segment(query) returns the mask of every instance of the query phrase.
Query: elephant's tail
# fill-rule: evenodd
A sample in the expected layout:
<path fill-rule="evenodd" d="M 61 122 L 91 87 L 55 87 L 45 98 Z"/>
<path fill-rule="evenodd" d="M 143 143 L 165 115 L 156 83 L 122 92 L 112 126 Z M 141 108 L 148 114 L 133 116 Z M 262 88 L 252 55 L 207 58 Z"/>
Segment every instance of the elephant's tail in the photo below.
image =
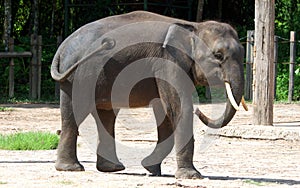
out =
<path fill-rule="evenodd" d="M 60 51 L 58 50 L 53 59 L 51 67 L 51 75 L 53 79 L 59 82 L 62 82 L 66 80 L 76 69 L 79 65 L 85 62 L 86 62 L 93 57 L 96 53 L 100 53 L 105 50 L 109 50 L 113 48 L 115 46 L 115 42 L 114 40 L 109 38 L 106 38 L 102 40 L 102 44 L 98 48 L 91 52 L 83 58 L 71 66 L 66 72 L 60 73 L 59 71 L 60 55 Z"/>
<path fill-rule="evenodd" d="M 60 57 L 59 53 L 56 53 L 53 59 L 51 66 L 51 75 L 53 79 L 57 81 L 61 81 L 61 74 L 59 72 L 59 63 Z"/>
<path fill-rule="evenodd" d="M 65 81 L 76 68 L 79 65 L 77 64 L 76 64 L 69 68 L 66 72 L 60 73 L 59 71 L 60 55 L 59 50 L 55 55 L 52 62 L 51 69 L 51 74 L 52 78 L 56 81 L 61 82 Z"/>

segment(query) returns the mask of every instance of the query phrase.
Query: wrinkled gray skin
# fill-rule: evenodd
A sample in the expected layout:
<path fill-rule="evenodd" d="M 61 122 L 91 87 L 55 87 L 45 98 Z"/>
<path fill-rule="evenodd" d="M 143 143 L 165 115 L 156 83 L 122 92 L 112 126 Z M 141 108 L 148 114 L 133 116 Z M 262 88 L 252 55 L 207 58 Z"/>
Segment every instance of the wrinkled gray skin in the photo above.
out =
<path fill-rule="evenodd" d="M 96 40 L 106 33 L 118 27 L 131 23 L 147 21 L 159 21 L 177 25 L 183 27 L 203 40 L 212 53 L 205 56 L 188 42 L 187 36 L 180 36 L 188 48 L 194 48 L 193 55 L 195 59 L 201 59 L 201 68 L 188 56 L 169 46 L 162 48 L 163 41 L 159 44 L 147 43 L 129 47 L 115 54 L 114 60 L 109 61 L 104 68 L 105 73 L 98 76 L 95 94 L 97 113 L 92 114 L 99 117 L 109 135 L 114 138 L 114 128 L 116 113 L 121 107 L 127 107 L 122 101 L 113 108 L 110 99 L 112 85 L 119 72 L 129 64 L 144 57 L 161 57 L 176 63 L 186 72 L 195 85 L 207 85 L 208 79 L 230 82 L 233 95 L 239 105 L 243 91 L 243 49 L 239 43 L 237 35 L 233 28 L 227 24 L 211 21 L 200 23 L 189 22 L 142 11 L 138 11 L 127 14 L 105 18 L 83 26 L 67 38 L 60 46 L 54 58 L 51 69 L 52 78 L 60 82 L 61 90 L 61 109 L 62 127 L 57 159 L 55 166 L 57 170 L 70 171 L 81 171 L 85 169 L 77 160 L 76 146 L 78 131 L 78 126 L 75 120 L 72 105 L 72 85 L 74 78 L 74 72 L 78 66 L 73 66 L 83 58 L 86 53 L 86 49 Z M 153 71 L 153 78 L 146 79 L 135 85 L 130 94 L 130 107 L 137 107 L 148 106 L 150 101 L 156 98 L 160 99 L 152 104 L 157 121 L 160 115 L 166 113 L 165 117 L 158 129 L 158 143 L 152 154 L 142 161 L 142 165 L 150 172 L 155 175 L 161 175 L 161 162 L 170 152 L 175 143 L 177 164 L 176 178 L 201 178 L 201 174 L 196 170 L 193 164 L 194 141 L 193 134 L 193 111 L 192 96 L 193 88 L 186 88 L 184 93 L 178 94 L 175 89 L 166 82 L 156 78 L 161 74 L 168 76 L 173 80 L 179 79 L 172 70 L 164 70 L 164 66 L 152 68 L 158 64 L 153 63 L 147 71 Z M 98 132 L 100 143 L 97 148 L 97 162 L 96 166 L 99 171 L 110 172 L 119 171 L 125 168 L 117 158 L 114 140 L 106 139 L 105 130 L 98 128 Z M 198 117 L 210 127 L 216 128 L 227 125 L 234 115 L 236 111 L 228 101 L 222 118 L 213 121 L 202 114 Z M 162 31 L 157 31 L 165 38 L 168 28 Z M 159 145 L 168 138 L 167 146 Z M 108 44 L 107 49 L 109 49 L 112 44 Z"/>

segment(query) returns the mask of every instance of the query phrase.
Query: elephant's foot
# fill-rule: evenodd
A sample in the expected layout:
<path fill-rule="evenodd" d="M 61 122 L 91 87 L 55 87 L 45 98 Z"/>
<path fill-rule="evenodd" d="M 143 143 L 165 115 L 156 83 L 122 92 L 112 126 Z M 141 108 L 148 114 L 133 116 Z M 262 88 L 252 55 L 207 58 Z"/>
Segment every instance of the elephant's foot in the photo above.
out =
<path fill-rule="evenodd" d="M 154 176 L 161 176 L 161 163 L 152 165 L 146 165 L 150 163 L 147 163 L 146 160 L 148 158 L 145 158 L 142 162 L 142 166 L 147 170 Z"/>
<path fill-rule="evenodd" d="M 176 171 L 175 176 L 175 178 L 180 179 L 203 179 L 202 175 L 194 168 L 180 168 Z"/>
<path fill-rule="evenodd" d="M 122 163 L 118 161 L 115 163 L 112 162 L 98 155 L 97 156 L 97 162 L 96 167 L 98 171 L 105 172 L 115 172 L 120 171 L 125 169 L 125 167 Z"/>
<path fill-rule="evenodd" d="M 85 170 L 83 166 L 84 165 L 82 165 L 78 162 L 74 162 L 68 163 L 56 161 L 56 162 L 55 166 L 56 170 L 61 171 L 83 171 Z"/>
<path fill-rule="evenodd" d="M 153 176 L 161 176 L 161 163 L 157 163 L 157 164 L 154 163 L 150 156 L 153 156 L 151 155 L 142 160 L 142 164 L 144 168 L 150 172 Z"/>

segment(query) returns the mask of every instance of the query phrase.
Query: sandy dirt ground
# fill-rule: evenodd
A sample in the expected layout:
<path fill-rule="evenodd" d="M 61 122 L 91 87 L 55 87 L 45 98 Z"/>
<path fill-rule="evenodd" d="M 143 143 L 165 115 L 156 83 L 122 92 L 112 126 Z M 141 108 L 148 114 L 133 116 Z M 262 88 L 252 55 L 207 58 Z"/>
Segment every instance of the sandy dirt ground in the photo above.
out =
<path fill-rule="evenodd" d="M 300 187 L 300 104 L 275 104 L 274 109 L 274 126 L 252 126 L 252 115 L 253 107 L 249 105 L 250 111 L 239 111 L 227 127 L 217 130 L 212 130 L 205 127 L 198 119 L 194 118 L 195 148 L 194 163 L 205 179 L 195 180 L 175 179 L 176 163 L 174 150 L 162 163 L 162 177 L 152 177 L 140 164 L 141 160 L 151 153 L 155 145 L 157 134 L 154 116 L 151 108 L 123 109 L 118 116 L 116 127 L 117 153 L 120 160 L 126 167 L 124 171 L 113 173 L 106 173 L 98 172 L 95 167 L 96 156 L 95 152 L 97 135 L 95 129 L 94 120 L 89 116 L 80 128 L 80 134 L 78 142 L 78 158 L 85 168 L 85 172 L 59 172 L 55 170 L 54 165 L 56 158 L 56 151 L 12 151 L 0 150 L 0 187 L 107 187 L 180 187 L 184 188 L 191 187 L 197 188 L 210 187 Z M 11 111 L 0 112 L 0 134 L 28 131 L 49 131 L 54 133 L 61 127 L 59 105 L 45 104 L 16 104 L 12 105 L 2 104 L 1 106 L 11 107 Z M 199 106 L 205 113 L 214 117 L 222 112 L 223 106 L 207 105 Z"/>

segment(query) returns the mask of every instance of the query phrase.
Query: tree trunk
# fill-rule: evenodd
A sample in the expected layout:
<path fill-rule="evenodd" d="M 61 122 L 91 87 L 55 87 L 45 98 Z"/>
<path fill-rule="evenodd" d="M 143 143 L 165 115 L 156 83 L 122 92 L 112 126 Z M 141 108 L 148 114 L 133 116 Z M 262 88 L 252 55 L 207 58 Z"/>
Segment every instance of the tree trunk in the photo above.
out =
<path fill-rule="evenodd" d="M 204 0 L 198 0 L 197 14 L 196 21 L 199 22 L 203 20 L 203 12 Z"/>
<path fill-rule="evenodd" d="M 33 34 L 36 39 L 38 35 L 39 19 L 38 21 L 39 15 L 39 0 L 33 0 L 32 10 L 33 12 Z"/>
<path fill-rule="evenodd" d="M 38 38 L 38 30 L 39 24 L 38 20 L 39 14 L 39 1 L 37 0 L 33 0 L 33 5 L 32 9 L 33 13 L 33 33 L 31 37 L 31 45 L 32 45 L 31 49 L 32 53 L 32 57 L 30 71 L 30 75 L 29 79 L 30 85 L 30 97 L 33 99 L 37 99 L 38 97 L 38 64 L 37 60 L 38 42 L 37 44 Z"/>
<path fill-rule="evenodd" d="M 253 72 L 254 76 L 253 83 L 253 119 L 255 125 L 273 125 L 273 111 L 274 89 L 274 32 L 275 4 L 274 0 L 255 0 L 255 37 L 254 44 L 255 42 L 254 51 L 254 68 Z"/>
<path fill-rule="evenodd" d="M 9 41 L 11 33 L 11 28 L 12 30 L 11 23 L 12 18 L 11 11 L 11 0 L 5 0 L 4 5 L 5 12 L 4 21 L 4 25 L 3 40 L 5 47 L 5 51 L 9 51 Z"/>

